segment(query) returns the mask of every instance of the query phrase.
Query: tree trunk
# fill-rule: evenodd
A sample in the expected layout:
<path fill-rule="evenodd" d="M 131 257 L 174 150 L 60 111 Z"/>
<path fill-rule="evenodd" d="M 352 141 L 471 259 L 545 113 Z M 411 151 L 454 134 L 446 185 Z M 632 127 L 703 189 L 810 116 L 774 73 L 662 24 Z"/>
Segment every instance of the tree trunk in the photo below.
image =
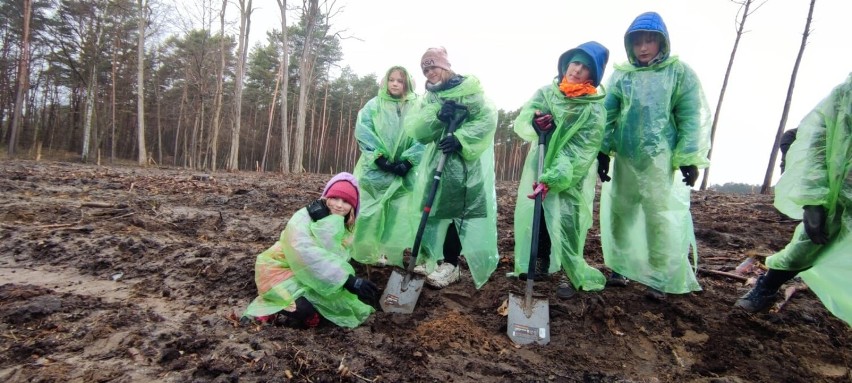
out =
<path fill-rule="evenodd" d="M 269 116 L 266 137 L 264 149 L 262 157 L 261 166 L 261 170 L 266 171 L 267 156 L 269 148 L 275 107 L 276 97 L 278 93 L 278 89 L 280 85 L 282 74 L 280 71 L 280 69 L 284 67 L 279 67 L 279 73 L 276 77 L 276 81 L 269 109 Z"/>
<path fill-rule="evenodd" d="M 181 136 L 181 128 L 184 117 L 184 110 L 188 95 L 188 89 L 189 85 L 185 83 L 183 90 L 181 98 L 178 117 L 177 122 L 176 133 L 175 131 L 174 151 L 173 155 L 175 160 L 173 162 L 174 166 L 178 166 L 179 152 L 179 145 Z"/>
<path fill-rule="evenodd" d="M 22 120 L 23 105 L 28 88 L 29 68 L 29 47 L 30 25 L 32 5 L 32 0 L 24 0 L 24 4 L 23 15 L 24 17 L 20 59 L 18 69 L 18 83 L 11 127 L 10 138 L 7 151 L 9 157 L 13 157 L 15 153 Z"/>
<path fill-rule="evenodd" d="M 139 166 L 143 166 L 147 164 L 147 149 L 145 140 L 145 136 L 144 83 L 144 54 L 145 32 L 147 14 L 146 16 L 147 1 L 143 0 L 137 0 L 138 12 L 138 19 L 137 23 L 138 27 L 137 64 L 137 129 L 138 153 L 137 160 Z"/>
<path fill-rule="evenodd" d="M 246 53 L 248 49 L 250 27 L 250 23 L 252 0 L 248 0 L 247 5 L 244 0 L 239 0 L 241 18 L 240 19 L 240 30 L 238 46 L 237 69 L 235 80 L 234 124 L 232 133 L 230 154 L 227 169 L 231 171 L 235 171 L 239 169 L 239 154 L 241 119 L 241 111 L 243 83 L 245 72 Z"/>
<path fill-rule="evenodd" d="M 772 177 L 774 170 L 780 139 L 784 131 L 792 99 L 797 74 L 810 31 L 810 24 L 812 19 L 815 2 L 817 0 L 811 0 L 808 14 L 803 34 L 799 51 L 793 69 L 783 110 L 781 119 L 771 151 L 769 161 L 761 189 L 761 194 L 769 194 Z"/>
<path fill-rule="evenodd" d="M 225 40 L 225 15 L 227 0 L 223 0 L 220 15 L 220 56 L 215 95 L 214 96 L 214 105 L 213 128 L 211 146 L 211 151 L 212 155 L 211 162 L 211 171 L 215 172 L 217 168 L 218 154 L 218 139 L 221 126 L 221 114 L 223 99 L 223 92 L 224 74 L 226 62 Z"/>
<path fill-rule="evenodd" d="M 312 56 L 313 34 L 319 10 L 318 7 L 318 0 L 308 0 L 309 4 L 306 17 L 308 21 L 306 26 L 305 41 L 300 61 L 298 113 L 297 120 L 293 163 L 291 168 L 292 172 L 296 173 L 304 171 L 303 165 L 305 133 L 305 123 L 307 115 L 307 105 L 309 90 L 311 85 L 312 65 L 313 61 Z"/>
<path fill-rule="evenodd" d="M 730 56 L 719 97 L 714 116 L 711 129 L 711 147 L 707 155 L 708 160 L 711 159 L 713 150 L 717 126 L 725 93 L 739 43 L 743 33 L 744 27 L 749 11 L 750 6 L 753 0 L 746 0 L 741 4 L 742 16 L 739 24 L 737 28 L 735 42 L 732 50 Z M 710 171 L 710 167 L 704 169 L 702 182 L 700 186 L 700 190 L 706 190 L 708 183 Z"/>
<path fill-rule="evenodd" d="M 287 110 L 288 104 L 289 72 L 289 55 L 288 38 L 286 18 L 286 0 L 276 0 L 280 10 L 281 18 L 282 36 L 281 40 L 282 52 L 280 62 L 280 67 L 282 68 L 281 105 L 281 109 L 280 113 L 281 117 L 281 162 L 280 169 L 282 173 L 288 173 L 290 169 L 290 164 L 289 159 L 290 153 L 289 149 L 288 116 Z"/>

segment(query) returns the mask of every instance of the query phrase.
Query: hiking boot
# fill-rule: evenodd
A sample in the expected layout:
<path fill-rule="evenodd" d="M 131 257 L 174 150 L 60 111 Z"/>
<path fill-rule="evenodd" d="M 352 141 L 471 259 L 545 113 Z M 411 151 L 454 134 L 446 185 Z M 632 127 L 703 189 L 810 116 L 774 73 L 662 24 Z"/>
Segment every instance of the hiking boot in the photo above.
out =
<path fill-rule="evenodd" d="M 460 271 L 458 267 L 448 263 L 443 263 L 437 267 L 435 271 L 427 276 L 426 281 L 430 286 L 437 288 L 443 288 L 455 282 L 457 282 L 460 276 Z"/>
<path fill-rule="evenodd" d="M 626 277 L 616 272 L 612 272 L 611 277 L 606 281 L 606 286 L 613 287 L 626 287 L 629 281 Z"/>
<path fill-rule="evenodd" d="M 558 286 L 556 290 L 556 296 L 561 299 L 568 299 L 576 295 L 576 291 L 570 281 L 566 278 L 562 277 Z"/>
<path fill-rule="evenodd" d="M 652 288 L 649 287 L 646 292 L 645 295 L 647 298 L 656 301 L 662 301 L 666 300 L 666 293 L 663 292 L 659 290 Z"/>
<path fill-rule="evenodd" d="M 774 304 L 776 298 L 777 290 L 767 289 L 765 285 L 765 275 L 761 275 L 758 279 L 754 287 L 744 295 L 737 300 L 734 306 L 741 308 L 751 313 L 755 313 L 766 310 Z"/>

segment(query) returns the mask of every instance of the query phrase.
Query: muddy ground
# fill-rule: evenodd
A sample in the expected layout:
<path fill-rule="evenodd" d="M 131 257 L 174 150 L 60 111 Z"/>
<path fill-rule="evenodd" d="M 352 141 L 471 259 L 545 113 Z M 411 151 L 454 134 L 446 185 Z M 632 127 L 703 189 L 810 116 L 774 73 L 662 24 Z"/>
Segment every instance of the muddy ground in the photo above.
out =
<path fill-rule="evenodd" d="M 236 318 L 256 294 L 253 278 L 254 256 L 274 242 L 289 216 L 318 195 L 329 176 L 217 172 L 209 175 L 175 168 L 106 167 L 66 162 L 1 161 L 0 171 L 0 382 L 252 382 L 256 381 L 299 382 L 507 382 L 512 381 L 583 382 L 849 382 L 852 378 L 852 333 L 847 325 L 830 314 L 810 291 L 798 289 L 780 309 L 752 316 L 730 307 L 748 288 L 743 278 L 724 276 L 750 255 L 759 260 L 784 246 L 797 222 L 779 216 L 769 196 L 694 192 L 692 206 L 701 259 L 699 279 L 704 291 L 659 302 L 644 298 L 645 289 L 636 283 L 559 301 L 554 292 L 558 279 L 536 284 L 536 291 L 549 294 L 552 340 L 548 346 L 514 346 L 506 335 L 506 318 L 497 312 L 511 290 L 521 291 L 523 283 L 505 278 L 512 265 L 512 214 L 517 183 L 498 184 L 501 264 L 481 291 L 474 288 L 469 274 L 463 273 L 461 282 L 441 291 L 425 289 L 413 315 L 377 313 L 362 326 L 351 330 L 325 325 L 311 331 L 272 326 L 239 326 Z M 603 268 L 598 229 L 594 227 L 585 246 L 590 263 Z M 383 287 L 391 270 L 372 268 L 370 278 Z M 341 364 L 351 372 L 346 377 L 339 374 Z M 744 277 L 757 275 L 758 267 Z"/>

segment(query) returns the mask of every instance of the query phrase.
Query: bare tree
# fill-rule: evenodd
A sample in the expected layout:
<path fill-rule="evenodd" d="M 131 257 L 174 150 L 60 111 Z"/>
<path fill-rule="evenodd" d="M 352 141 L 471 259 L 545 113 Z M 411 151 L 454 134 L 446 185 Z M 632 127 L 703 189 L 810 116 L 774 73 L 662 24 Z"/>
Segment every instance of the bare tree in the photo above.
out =
<path fill-rule="evenodd" d="M 290 168 L 289 157 L 290 154 L 289 149 L 288 118 L 287 108 L 288 98 L 289 70 L 289 58 L 288 35 L 286 19 L 286 0 L 276 0 L 280 9 L 281 17 L 281 45 L 282 49 L 280 63 L 281 73 L 282 73 L 280 90 L 281 94 L 281 125 L 282 129 L 281 138 L 281 173 L 288 173 Z"/>
<path fill-rule="evenodd" d="M 768 194 L 774 170 L 780 139 L 783 134 L 785 127 L 792 99 L 797 74 L 810 31 L 810 25 L 816 0 L 811 0 L 808 14 L 799 50 L 792 73 L 783 110 L 781 119 L 771 151 L 769 161 L 761 189 L 761 194 Z"/>
<path fill-rule="evenodd" d="M 243 0 L 239 0 L 240 12 L 240 31 L 238 45 L 237 70 L 235 81 L 234 120 L 234 127 L 232 133 L 230 154 L 227 166 L 228 170 L 234 171 L 239 169 L 239 153 L 240 137 L 241 115 L 242 93 L 244 85 L 245 66 L 249 40 L 252 0 L 248 0 L 248 4 Z"/>
<path fill-rule="evenodd" d="M 225 15 L 227 0 L 223 0 L 220 12 L 220 59 L 217 77 L 216 89 L 214 97 L 214 106 L 213 127 L 211 147 L 211 170 L 216 172 L 218 157 L 217 158 L 218 139 L 221 123 L 221 114 L 223 94 L 224 73 L 226 64 L 225 37 Z"/>
<path fill-rule="evenodd" d="M 145 139 L 145 133 L 144 88 L 144 55 L 145 29 L 147 21 L 147 12 L 148 4 L 146 0 L 137 0 L 138 12 L 138 18 L 137 22 L 138 30 L 137 65 L 137 119 L 138 123 L 137 128 L 138 152 L 137 161 L 139 165 L 146 165 L 148 161 L 147 156 L 147 151 Z"/>
<path fill-rule="evenodd" d="M 724 79 L 717 104 L 712 124 L 711 133 L 711 147 L 707 155 L 708 160 L 711 159 L 714 145 L 716 131 L 722 104 L 731 72 L 739 42 L 744 32 L 744 27 L 747 17 L 753 12 L 760 8 L 765 2 L 758 5 L 755 9 L 750 12 L 750 7 L 754 0 L 745 0 L 737 3 L 741 5 L 739 14 L 741 15 L 737 28 L 735 42 L 732 50 L 730 56 Z M 702 182 L 700 186 L 700 190 L 706 190 L 709 178 L 710 168 L 704 169 Z"/>
<path fill-rule="evenodd" d="M 314 29 L 316 25 L 319 12 L 319 0 L 308 0 L 308 8 L 302 10 L 305 12 L 306 24 L 305 40 L 300 62 L 300 68 L 299 78 L 300 84 L 296 127 L 296 131 L 293 162 L 291 166 L 292 172 L 297 173 L 304 171 L 303 165 L 305 132 L 305 125 L 307 114 L 307 106 L 309 85 L 313 70 L 312 48 L 314 37 Z"/>
<path fill-rule="evenodd" d="M 24 18 L 21 51 L 18 69 L 18 82 L 13 118 L 11 124 L 11 134 L 8 146 L 8 155 L 11 157 L 15 155 L 16 148 L 22 119 L 23 105 L 26 93 L 28 89 L 29 67 L 29 47 L 30 25 L 32 10 L 32 0 L 24 0 L 23 14 Z"/>

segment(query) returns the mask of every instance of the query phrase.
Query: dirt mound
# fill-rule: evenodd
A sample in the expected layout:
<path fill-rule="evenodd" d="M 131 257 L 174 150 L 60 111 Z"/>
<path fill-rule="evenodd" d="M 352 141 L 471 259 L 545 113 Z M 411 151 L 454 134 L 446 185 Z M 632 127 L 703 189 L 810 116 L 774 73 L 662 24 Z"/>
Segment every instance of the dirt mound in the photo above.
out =
<path fill-rule="evenodd" d="M 760 260 L 785 246 L 797 222 L 778 215 L 769 196 L 694 192 L 692 207 L 699 246 L 702 292 L 655 301 L 645 298 L 645 288 L 637 283 L 562 300 L 554 296 L 559 277 L 535 284 L 537 292 L 547 294 L 550 306 L 552 336 L 550 345 L 517 347 L 509 341 L 500 308 L 511 291 L 522 291 L 524 283 L 504 277 L 512 268 L 514 199 L 517 183 L 498 183 L 500 264 L 488 283 L 477 291 L 463 263 L 462 281 L 443 290 L 424 289 L 413 315 L 375 313 L 363 326 L 351 330 L 325 325 L 310 331 L 270 325 L 239 326 L 237 317 L 256 294 L 253 278 L 254 256 L 274 242 L 291 214 L 319 195 L 329 176 L 312 174 L 204 173 L 168 168 L 103 167 L 70 163 L 41 163 L 5 160 L 0 164 L 0 380 L 8 382 L 133 382 L 340 381 L 363 382 L 431 381 L 732 382 L 847 382 L 851 380 L 852 342 L 848 325 L 830 315 L 811 292 L 799 290 L 779 309 L 752 316 L 730 307 L 748 288 L 743 282 L 760 271 L 758 266 L 742 277 L 732 271 L 749 256 Z M 598 229 L 591 229 L 585 251 L 592 265 L 603 268 Z M 391 269 L 355 267 L 383 288 Z"/>

